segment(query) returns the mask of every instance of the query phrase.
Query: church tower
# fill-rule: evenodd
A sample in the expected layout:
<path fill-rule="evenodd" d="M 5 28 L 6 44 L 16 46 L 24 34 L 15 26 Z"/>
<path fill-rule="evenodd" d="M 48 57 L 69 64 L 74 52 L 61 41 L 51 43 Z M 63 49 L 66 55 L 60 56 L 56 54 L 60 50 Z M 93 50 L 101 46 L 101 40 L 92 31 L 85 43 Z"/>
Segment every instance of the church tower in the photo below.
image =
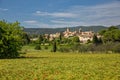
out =
<path fill-rule="evenodd" d="M 66 31 L 69 32 L 70 32 L 69 28 L 68 27 Z"/>
<path fill-rule="evenodd" d="M 82 29 L 80 27 L 79 32 L 80 33 L 82 33 Z"/>

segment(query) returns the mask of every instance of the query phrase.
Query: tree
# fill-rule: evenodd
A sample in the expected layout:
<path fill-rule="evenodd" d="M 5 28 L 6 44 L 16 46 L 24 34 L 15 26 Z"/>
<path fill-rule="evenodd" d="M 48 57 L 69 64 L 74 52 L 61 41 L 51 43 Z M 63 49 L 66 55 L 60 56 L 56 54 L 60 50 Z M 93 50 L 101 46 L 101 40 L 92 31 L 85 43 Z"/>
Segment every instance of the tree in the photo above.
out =
<path fill-rule="evenodd" d="M 99 32 L 101 36 L 102 34 L 103 37 L 102 38 L 105 43 L 108 42 L 120 42 L 120 31 L 117 27 L 113 26 L 109 27 L 108 29 L 104 30 L 103 30 Z"/>
<path fill-rule="evenodd" d="M 24 32 L 23 34 L 23 38 L 24 44 L 29 44 L 30 42 L 30 38 L 27 33 Z"/>
<path fill-rule="evenodd" d="M 57 46 L 55 40 L 53 43 L 53 50 L 51 51 L 56 52 L 57 50 Z"/>
<path fill-rule="evenodd" d="M 80 42 L 79 38 L 80 37 L 76 36 L 74 37 L 73 38 L 73 42 L 78 43 Z"/>
<path fill-rule="evenodd" d="M 93 44 L 97 45 L 99 43 L 98 36 L 97 38 L 96 34 L 94 34 L 93 39 Z"/>
<path fill-rule="evenodd" d="M 39 35 L 39 44 L 43 43 L 43 39 L 44 40 L 42 35 Z"/>
<path fill-rule="evenodd" d="M 14 58 L 19 56 L 19 50 L 21 49 L 22 45 L 22 38 L 23 32 L 22 27 L 21 27 L 19 22 L 17 22 L 17 21 L 13 23 L 9 23 L 4 21 L 0 21 L 0 58 Z"/>
<path fill-rule="evenodd" d="M 41 46 L 40 45 L 36 45 L 35 48 L 35 50 L 41 50 Z"/>
<path fill-rule="evenodd" d="M 59 37 L 60 43 L 62 39 L 62 33 L 60 33 Z"/>

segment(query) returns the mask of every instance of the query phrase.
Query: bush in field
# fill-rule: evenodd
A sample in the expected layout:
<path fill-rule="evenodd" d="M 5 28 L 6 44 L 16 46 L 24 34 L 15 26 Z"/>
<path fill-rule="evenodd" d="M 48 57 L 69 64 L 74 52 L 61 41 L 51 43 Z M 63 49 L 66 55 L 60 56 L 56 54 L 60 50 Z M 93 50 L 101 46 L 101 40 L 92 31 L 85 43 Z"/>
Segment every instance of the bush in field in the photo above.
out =
<path fill-rule="evenodd" d="M 13 58 L 18 57 L 20 53 L 19 52 L 22 46 L 23 42 L 22 35 L 23 37 L 23 32 L 22 27 L 21 27 L 19 22 L 9 23 L 5 21 L 0 21 L 0 58 Z"/>
<path fill-rule="evenodd" d="M 35 50 L 41 50 L 41 46 L 40 45 L 36 45 L 35 48 Z"/>
<path fill-rule="evenodd" d="M 47 51 L 48 47 L 49 46 L 44 46 L 44 50 L 45 48 Z"/>

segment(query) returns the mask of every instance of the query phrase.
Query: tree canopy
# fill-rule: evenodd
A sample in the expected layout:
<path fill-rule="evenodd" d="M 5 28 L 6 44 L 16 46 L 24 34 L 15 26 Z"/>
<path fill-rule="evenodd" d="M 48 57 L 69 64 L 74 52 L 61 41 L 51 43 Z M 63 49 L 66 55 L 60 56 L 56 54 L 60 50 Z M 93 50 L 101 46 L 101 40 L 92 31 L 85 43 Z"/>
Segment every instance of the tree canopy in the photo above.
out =
<path fill-rule="evenodd" d="M 17 22 L 17 21 L 13 23 L 9 23 L 5 21 L 0 21 L 0 58 L 14 58 L 19 56 L 19 52 L 17 52 L 21 49 L 22 43 L 22 36 L 23 32 L 22 27 L 21 27 L 19 22 Z"/>
<path fill-rule="evenodd" d="M 114 26 L 109 27 L 108 29 L 100 31 L 101 32 L 99 32 L 101 36 L 102 34 L 103 41 L 106 42 L 120 42 L 120 30 L 116 27 Z"/>

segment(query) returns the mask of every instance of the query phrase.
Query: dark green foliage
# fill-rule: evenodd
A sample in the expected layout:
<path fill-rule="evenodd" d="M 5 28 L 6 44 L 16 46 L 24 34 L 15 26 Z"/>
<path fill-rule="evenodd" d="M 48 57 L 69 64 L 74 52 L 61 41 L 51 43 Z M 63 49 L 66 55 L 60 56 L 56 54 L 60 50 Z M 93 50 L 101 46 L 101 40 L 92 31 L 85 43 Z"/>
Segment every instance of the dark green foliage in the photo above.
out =
<path fill-rule="evenodd" d="M 100 31 L 99 33 L 103 36 L 102 38 L 105 44 L 107 42 L 112 42 L 110 41 L 115 42 L 120 42 L 120 31 L 117 27 L 113 26 L 109 27 L 108 29 Z"/>
<path fill-rule="evenodd" d="M 100 43 L 97 44 L 102 44 L 103 42 L 102 38 L 100 38 L 102 37 L 98 38 L 98 42 Z"/>
<path fill-rule="evenodd" d="M 44 48 L 45 49 L 47 50 L 48 48 L 49 47 L 45 45 Z"/>
<path fill-rule="evenodd" d="M 36 45 L 35 48 L 35 50 L 41 50 L 41 46 L 40 45 Z"/>
<path fill-rule="evenodd" d="M 111 31 L 113 30 L 120 29 L 115 26 L 112 26 L 108 28 L 108 31 Z"/>
<path fill-rule="evenodd" d="M 96 34 L 94 34 L 93 39 L 93 44 L 97 45 L 99 43 L 99 39 L 97 38 Z"/>
<path fill-rule="evenodd" d="M 39 35 L 39 39 L 38 40 L 39 44 L 43 43 L 44 38 L 43 37 L 42 35 Z"/>
<path fill-rule="evenodd" d="M 23 33 L 23 40 L 24 44 L 29 44 L 30 42 L 30 38 L 27 33 Z"/>
<path fill-rule="evenodd" d="M 74 37 L 73 38 L 73 42 L 78 43 L 80 42 L 79 38 L 80 37 L 76 36 Z"/>
<path fill-rule="evenodd" d="M 57 51 L 57 46 L 55 40 L 53 43 L 53 47 L 52 51 L 55 52 Z"/>
<path fill-rule="evenodd" d="M 92 43 L 92 42 L 89 38 L 87 41 L 87 44 Z"/>
<path fill-rule="evenodd" d="M 22 27 L 21 27 L 19 22 L 9 23 L 8 23 L 4 21 L 0 21 L 0 58 L 14 58 L 19 56 L 19 52 L 17 52 L 21 49 L 22 45 L 22 36 L 23 34 Z"/>
<path fill-rule="evenodd" d="M 61 32 L 59 37 L 60 43 L 62 40 L 62 34 Z"/>

